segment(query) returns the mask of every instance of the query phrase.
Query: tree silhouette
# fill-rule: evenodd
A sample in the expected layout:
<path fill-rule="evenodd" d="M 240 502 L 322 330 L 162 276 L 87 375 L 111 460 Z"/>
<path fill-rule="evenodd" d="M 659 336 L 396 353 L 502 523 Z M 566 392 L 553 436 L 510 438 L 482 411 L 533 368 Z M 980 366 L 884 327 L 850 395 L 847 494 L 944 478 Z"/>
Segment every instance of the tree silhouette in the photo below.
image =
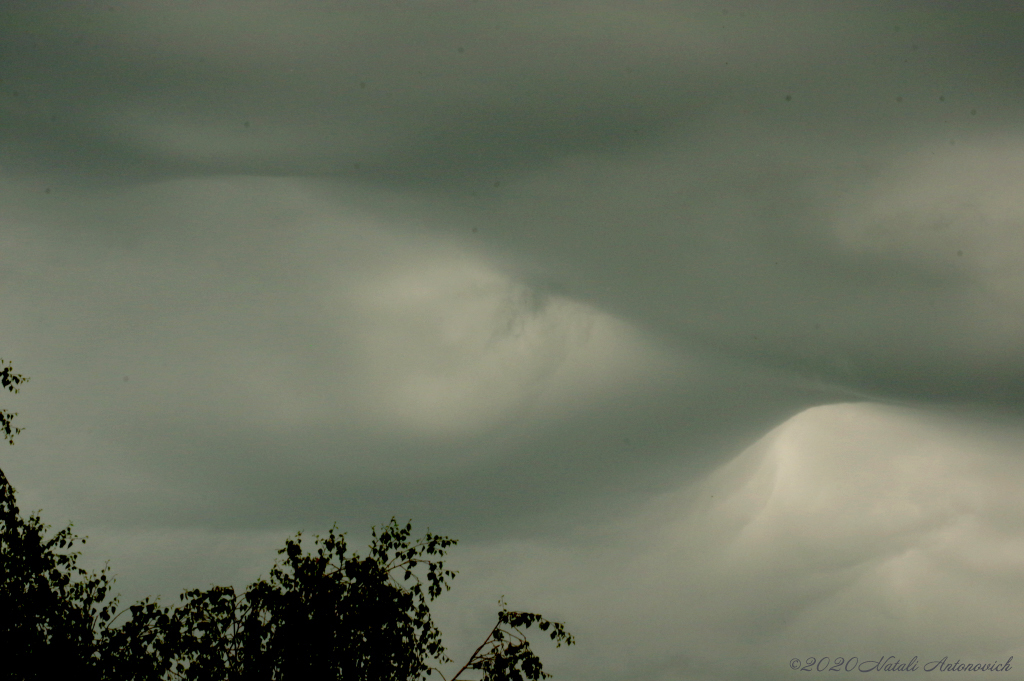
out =
<path fill-rule="evenodd" d="M 78 567 L 77 539 L 69 526 L 46 539 L 48 529 L 37 514 L 23 520 L 7 477 L 0 470 L 0 635 L 5 645 L 4 669 L 17 679 L 48 679 L 63 675 L 78 679 L 235 681 L 297 679 L 335 679 L 375 681 L 407 681 L 441 673 L 437 665 L 451 663 L 430 614 L 429 603 L 448 590 L 456 573 L 445 567 L 443 558 L 457 540 L 428 532 L 413 541 L 411 522 L 400 526 L 394 518 L 378 531 L 375 527 L 367 556 L 351 553 L 335 525 L 325 537 L 315 536 L 312 550 L 304 552 L 302 532 L 287 540 L 267 578 L 256 581 L 239 594 L 230 586 L 183 592 L 174 608 L 148 598 L 116 614 L 118 599 L 107 599 L 112 583 L 106 572 L 90 573 Z M 535 625 L 559 645 L 575 643 L 562 624 L 550 622 L 537 614 L 509 611 L 502 600 L 496 626 L 449 681 L 455 681 L 468 671 L 481 671 L 483 681 L 535 681 L 549 677 L 523 631 Z M 3 386 L 14 392 L 26 379 L 3 366 Z M 12 414 L 1 412 L 8 443 L 21 430 L 10 425 Z"/>
<path fill-rule="evenodd" d="M 11 365 L 0 358 L 0 386 L 5 389 L 13 393 L 19 392 L 19 385 L 28 381 L 29 379 L 19 374 L 14 373 Z M 14 445 L 14 436 L 23 430 L 21 428 L 17 428 L 12 425 L 12 419 L 17 413 L 11 413 L 4 410 L 0 410 L 0 432 L 10 445 Z"/>
<path fill-rule="evenodd" d="M 47 538 L 48 527 L 37 513 L 23 519 L 16 503 L 14 491 L 4 472 L 0 469 L 0 637 L 5 647 L 4 666 L 18 679 L 51 679 L 61 674 L 72 674 L 77 678 L 97 678 L 92 658 L 97 640 L 97 626 L 108 620 L 116 601 L 104 604 L 110 585 L 106 570 L 98 574 L 88 573 L 76 565 L 79 554 L 74 548 L 81 541 L 72 533 L 70 525 Z M 0 384 L 14 394 L 28 379 L 13 372 L 12 367 L 0 360 Z M 0 427 L 10 445 L 21 429 L 12 425 L 14 414 L 0 410 Z"/>

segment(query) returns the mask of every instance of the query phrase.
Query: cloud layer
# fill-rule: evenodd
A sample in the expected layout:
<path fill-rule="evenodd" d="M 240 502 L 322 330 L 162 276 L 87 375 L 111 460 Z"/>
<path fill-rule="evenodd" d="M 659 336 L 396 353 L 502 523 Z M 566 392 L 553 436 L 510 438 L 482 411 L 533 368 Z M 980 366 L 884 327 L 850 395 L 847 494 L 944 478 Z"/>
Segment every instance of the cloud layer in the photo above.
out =
<path fill-rule="evenodd" d="M 479 602 L 499 586 L 522 602 L 549 603 L 569 620 L 581 623 L 580 635 L 590 642 L 561 664 L 567 676 L 578 678 L 661 678 L 666 679 L 791 678 L 790 659 L 829 658 L 828 668 L 840 657 L 855 667 L 892 655 L 906 662 L 918 655 L 919 670 L 909 678 L 927 678 L 924 664 L 949 656 L 949 662 L 1002 662 L 1014 654 L 1021 609 L 1019 586 L 1024 557 L 1020 528 L 1024 511 L 1015 492 L 1024 475 L 1019 455 L 1023 433 L 1017 428 L 863 403 L 848 403 L 810 409 L 783 423 L 705 480 L 653 498 L 643 510 L 571 543 L 506 543 L 478 552 L 473 570 L 488 577 L 471 588 Z"/>
<path fill-rule="evenodd" d="M 286 534 L 340 524 L 359 546 L 370 527 L 395 515 L 465 540 L 456 554 L 464 572 L 442 613 L 455 646 L 472 646 L 498 596 L 567 621 L 581 647 L 548 655 L 561 679 L 790 679 L 790 658 L 883 656 L 1000 661 L 1012 654 L 1021 595 L 1020 478 L 1024 226 L 1020 12 L 1012 6 L 853 2 L 826 8 L 812 3 L 518 2 L 149 2 L 69 3 L 45 1 L 0 7 L 0 354 L 34 380 L 9 405 L 27 428 L 2 462 L 25 506 L 91 534 L 95 565 L 110 557 L 127 597 L 256 578 Z"/>

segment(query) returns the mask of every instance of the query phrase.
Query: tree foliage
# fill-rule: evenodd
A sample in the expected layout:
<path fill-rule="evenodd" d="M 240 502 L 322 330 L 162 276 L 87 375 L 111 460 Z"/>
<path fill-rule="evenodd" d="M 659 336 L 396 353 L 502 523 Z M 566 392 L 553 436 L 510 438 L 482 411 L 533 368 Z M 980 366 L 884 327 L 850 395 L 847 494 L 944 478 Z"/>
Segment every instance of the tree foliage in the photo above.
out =
<path fill-rule="evenodd" d="M 326 536 L 315 536 L 311 550 L 304 550 L 302 532 L 287 540 L 270 574 L 239 593 L 229 586 L 183 592 L 173 607 L 148 598 L 117 613 L 117 598 L 108 598 L 112 584 L 107 569 L 92 574 L 77 566 L 79 540 L 69 526 L 51 536 L 37 513 L 24 520 L 15 502 L 14 489 L 0 470 L 0 636 L 6 649 L 4 666 L 17 679 L 46 679 L 70 675 L 78 679 L 234 681 L 297 679 L 407 681 L 441 673 L 437 666 L 450 662 L 428 604 L 449 589 L 456 572 L 445 567 L 444 556 L 456 540 L 429 532 L 413 540 L 411 522 L 402 526 L 394 520 L 374 532 L 367 556 L 349 552 L 344 536 L 333 526 Z M 562 624 L 550 622 L 537 614 L 509 611 L 502 600 L 497 623 L 471 657 L 448 681 L 455 681 L 470 671 L 482 672 L 484 681 L 535 681 L 549 677 L 523 631 L 535 625 L 558 645 L 575 643 Z M 14 392 L 26 379 L 3 367 L 3 386 Z M 10 425 L 12 414 L 1 412 L 8 442 L 21 430 Z"/>
<path fill-rule="evenodd" d="M 536 613 L 509 611 L 502 600 L 497 622 L 482 644 L 474 652 L 467 663 L 452 678 L 457 679 L 465 670 L 479 670 L 483 672 L 482 681 L 519 680 L 527 679 L 534 681 L 552 676 L 543 671 L 543 665 L 530 646 L 524 630 L 536 624 L 540 630 L 547 632 L 550 628 L 549 637 L 560 647 L 562 643 L 574 644 L 574 637 L 565 630 L 563 624 L 548 621 Z"/>
<path fill-rule="evenodd" d="M 23 383 L 27 382 L 28 378 L 14 372 L 11 365 L 0 358 L 0 386 L 5 389 L 13 393 L 19 392 L 19 386 Z M 0 434 L 9 444 L 14 445 L 14 436 L 22 431 L 22 428 L 17 428 L 12 425 L 13 418 L 17 413 L 11 413 L 4 410 L 0 410 Z"/>
<path fill-rule="evenodd" d="M 116 599 L 106 601 L 111 583 L 106 569 L 100 573 L 90 573 L 77 566 L 78 553 L 74 548 L 79 541 L 69 526 L 47 538 L 48 528 L 36 513 L 23 520 L 16 504 L 14 491 L 5 475 L 0 470 L 0 636 L 5 648 L 5 666 L 22 670 L 15 678 L 30 679 L 61 678 L 63 673 L 73 673 L 75 678 L 97 678 L 93 656 L 98 638 L 97 634 L 116 606 Z"/>

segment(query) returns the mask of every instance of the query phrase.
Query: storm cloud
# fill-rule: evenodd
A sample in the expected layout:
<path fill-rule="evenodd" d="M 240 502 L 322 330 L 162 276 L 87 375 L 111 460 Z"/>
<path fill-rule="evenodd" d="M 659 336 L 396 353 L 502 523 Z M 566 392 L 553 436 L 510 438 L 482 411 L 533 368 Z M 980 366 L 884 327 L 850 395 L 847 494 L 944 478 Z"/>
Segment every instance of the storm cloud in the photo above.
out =
<path fill-rule="evenodd" d="M 1024 57 L 1024 15 L 1009 4 L 942 3 L 502 2 L 147 2 L 7 3 L 0 13 L 0 352 L 33 381 L 6 402 L 26 428 L 2 461 L 25 506 L 90 535 L 86 560 L 110 562 L 128 599 L 214 583 L 242 584 L 267 571 L 285 535 L 340 525 L 356 544 L 393 515 L 463 540 L 452 556 L 462 573 L 438 607 L 454 658 L 473 650 L 498 598 L 566 622 L 579 647 L 542 653 L 558 679 L 791 679 L 791 658 L 1002 661 L 1014 654 L 1021 613 L 1024 354 Z"/>

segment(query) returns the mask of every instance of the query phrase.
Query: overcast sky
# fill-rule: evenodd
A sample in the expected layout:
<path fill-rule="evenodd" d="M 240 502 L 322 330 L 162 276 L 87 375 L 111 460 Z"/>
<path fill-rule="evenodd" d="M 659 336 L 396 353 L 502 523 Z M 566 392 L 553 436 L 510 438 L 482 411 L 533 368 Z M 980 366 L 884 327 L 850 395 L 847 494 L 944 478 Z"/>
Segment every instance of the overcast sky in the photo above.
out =
<path fill-rule="evenodd" d="M 579 644 L 567 650 L 538 645 L 547 668 L 565 681 L 704 681 L 802 679 L 790 659 L 918 660 L 918 669 L 886 678 L 929 678 L 928 661 L 1024 664 L 1024 14 L 1017 3 L 965 2 L 376 1 L 25 1 L 0 4 L 0 355 L 32 382 L 2 402 L 26 429 L 0 461 L 25 507 L 89 536 L 84 561 L 97 568 L 109 559 L 125 601 L 218 583 L 242 586 L 268 571 L 285 536 L 340 525 L 357 547 L 392 516 L 461 540 L 451 558 L 460 575 L 437 607 L 452 658 L 466 658 L 491 626 L 498 600 L 565 622 Z M 986 679 L 993 671 L 943 675 Z"/>

